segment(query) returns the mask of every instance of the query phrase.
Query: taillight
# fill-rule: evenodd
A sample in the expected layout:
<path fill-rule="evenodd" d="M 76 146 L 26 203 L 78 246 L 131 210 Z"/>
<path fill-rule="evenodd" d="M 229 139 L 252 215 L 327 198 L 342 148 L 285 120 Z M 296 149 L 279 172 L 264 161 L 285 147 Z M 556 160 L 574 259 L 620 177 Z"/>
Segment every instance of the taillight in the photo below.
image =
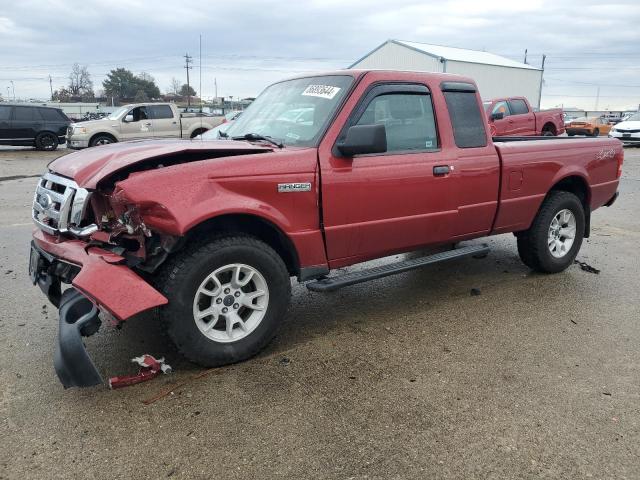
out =
<path fill-rule="evenodd" d="M 616 155 L 617 159 L 617 163 L 618 167 L 617 172 L 617 178 L 620 178 L 622 174 L 622 167 L 624 159 L 624 149 L 620 149 Z"/>

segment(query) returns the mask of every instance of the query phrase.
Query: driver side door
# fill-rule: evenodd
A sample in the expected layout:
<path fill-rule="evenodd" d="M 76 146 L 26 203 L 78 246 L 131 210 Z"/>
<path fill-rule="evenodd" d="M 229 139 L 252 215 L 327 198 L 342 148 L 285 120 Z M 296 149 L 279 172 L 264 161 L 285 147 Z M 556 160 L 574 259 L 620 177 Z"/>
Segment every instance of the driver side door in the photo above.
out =
<path fill-rule="evenodd" d="M 323 217 L 328 258 L 332 268 L 401 251 L 411 250 L 423 245 L 445 241 L 451 238 L 457 214 L 455 188 L 457 177 L 453 174 L 455 159 L 450 149 L 442 150 L 436 127 L 431 93 L 425 84 L 379 84 L 372 87 L 354 109 L 338 137 L 337 143 L 346 136 L 346 130 L 353 125 L 384 125 L 387 137 L 387 152 L 345 157 L 334 147 L 329 158 L 321 159 L 323 193 L 322 197 Z"/>
<path fill-rule="evenodd" d="M 153 136 L 153 127 L 151 117 L 147 107 L 143 106 L 132 108 L 123 118 L 120 127 L 120 140 L 123 141 L 140 139 L 145 138 L 149 138 Z M 131 121 L 125 120 L 130 116 L 132 117 Z"/>

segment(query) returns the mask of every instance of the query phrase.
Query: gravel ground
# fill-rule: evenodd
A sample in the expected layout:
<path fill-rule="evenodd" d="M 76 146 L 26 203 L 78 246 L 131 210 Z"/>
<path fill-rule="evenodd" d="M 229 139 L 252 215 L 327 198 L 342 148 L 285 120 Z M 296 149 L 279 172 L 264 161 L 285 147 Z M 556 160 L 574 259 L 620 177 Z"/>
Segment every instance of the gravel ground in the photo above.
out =
<path fill-rule="evenodd" d="M 592 234 L 577 258 L 601 270 L 599 276 L 576 267 L 554 276 L 536 275 L 520 264 L 511 234 L 489 238 L 492 253 L 486 258 L 462 260 L 343 289 L 335 294 L 314 294 L 295 283 L 292 306 L 280 334 L 264 353 L 242 364 L 205 372 L 177 357 L 150 315 L 130 320 L 122 330 L 104 328 L 86 342 L 104 376 L 135 372 L 128 359 L 143 353 L 165 356 L 176 372 L 137 386 L 113 392 L 103 387 L 63 390 L 54 374 L 52 361 L 58 313 L 27 279 L 27 256 L 31 227 L 29 212 L 35 179 L 49 161 L 66 151 L 44 152 L 7 148 L 0 150 L 0 434 L 0 479 L 80 478 L 366 479 L 487 478 L 640 478 L 640 284 L 638 246 L 640 238 L 640 149 L 628 149 L 619 202 L 594 214 Z M 173 392 L 147 406 L 142 402 L 168 390 Z"/>

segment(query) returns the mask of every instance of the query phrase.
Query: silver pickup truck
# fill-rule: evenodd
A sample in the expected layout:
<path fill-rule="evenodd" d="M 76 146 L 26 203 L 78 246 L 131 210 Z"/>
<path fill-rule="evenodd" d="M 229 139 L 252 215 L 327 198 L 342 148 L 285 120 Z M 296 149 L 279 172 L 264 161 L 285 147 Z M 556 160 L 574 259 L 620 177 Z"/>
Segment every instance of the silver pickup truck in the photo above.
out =
<path fill-rule="evenodd" d="M 181 114 L 176 106 L 170 103 L 142 103 L 125 105 L 103 119 L 74 123 L 69 126 L 67 132 L 67 147 L 77 149 L 131 140 L 159 138 L 192 138 L 222 123 L 224 117 L 215 117 L 194 113 Z"/>

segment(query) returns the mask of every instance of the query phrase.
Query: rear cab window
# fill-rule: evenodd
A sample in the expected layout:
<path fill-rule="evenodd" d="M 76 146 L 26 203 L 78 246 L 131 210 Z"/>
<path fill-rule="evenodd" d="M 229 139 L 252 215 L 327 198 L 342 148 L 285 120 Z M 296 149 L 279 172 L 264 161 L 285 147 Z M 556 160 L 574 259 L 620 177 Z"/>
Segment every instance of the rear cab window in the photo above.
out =
<path fill-rule="evenodd" d="M 484 117 L 477 100 L 476 92 L 476 88 L 473 84 L 461 82 L 443 82 L 441 86 L 451 121 L 455 143 L 460 148 L 466 148 L 485 147 L 487 143 L 486 130 Z"/>

